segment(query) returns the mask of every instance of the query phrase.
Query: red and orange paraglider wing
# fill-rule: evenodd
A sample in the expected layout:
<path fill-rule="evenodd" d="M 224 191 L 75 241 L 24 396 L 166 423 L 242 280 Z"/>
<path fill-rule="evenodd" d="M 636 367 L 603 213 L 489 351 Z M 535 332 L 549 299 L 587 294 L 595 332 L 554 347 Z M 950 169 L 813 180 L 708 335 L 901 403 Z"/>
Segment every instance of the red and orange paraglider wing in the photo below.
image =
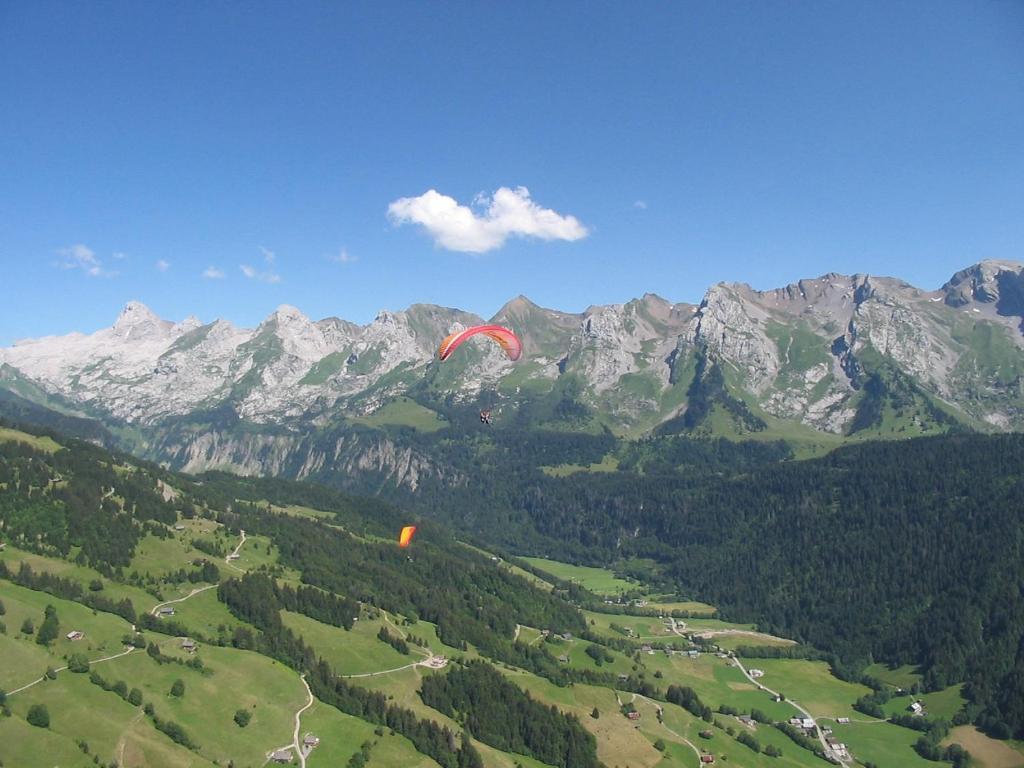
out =
<path fill-rule="evenodd" d="M 438 351 L 439 360 L 444 361 L 453 353 L 455 349 L 472 336 L 482 334 L 497 342 L 502 348 L 510 360 L 515 361 L 519 359 L 522 353 L 522 345 L 518 337 L 508 328 L 497 325 L 483 325 L 468 328 L 449 335 L 442 343 Z"/>
<path fill-rule="evenodd" d="M 410 545 L 417 526 L 405 526 L 402 530 L 399 539 L 399 546 L 402 548 L 406 548 Z"/>

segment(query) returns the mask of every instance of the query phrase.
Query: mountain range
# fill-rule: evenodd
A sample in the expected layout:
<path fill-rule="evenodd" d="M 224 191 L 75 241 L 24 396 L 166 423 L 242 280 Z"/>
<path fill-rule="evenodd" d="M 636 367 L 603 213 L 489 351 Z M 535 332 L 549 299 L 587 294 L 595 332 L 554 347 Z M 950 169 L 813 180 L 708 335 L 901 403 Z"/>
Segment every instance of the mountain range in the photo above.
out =
<path fill-rule="evenodd" d="M 671 302 L 651 293 L 623 304 L 592 306 L 579 314 L 543 308 L 519 295 L 488 319 L 460 310 L 419 303 L 399 312 L 383 311 L 366 326 L 333 317 L 314 321 L 292 306 L 281 306 L 254 329 L 238 328 L 229 321 L 163 320 L 138 301 L 128 302 L 110 329 L 21 341 L 0 351 L 0 388 L 11 399 L 102 423 L 117 444 L 179 468 L 195 470 L 218 466 L 245 472 L 283 471 L 300 477 L 337 460 L 356 442 L 362 447 L 348 459 L 409 471 L 417 457 L 396 455 L 383 435 L 390 426 L 430 431 L 470 420 L 481 406 L 494 410 L 496 427 L 613 433 L 628 437 L 680 433 L 702 436 L 775 436 L 808 441 L 966 431 L 1016 431 L 1024 427 L 1024 264 L 986 260 L 954 274 L 939 290 L 924 290 L 892 277 L 829 274 L 763 292 L 741 283 L 720 283 L 708 289 L 699 305 Z M 443 365 L 435 360 L 438 343 L 451 331 L 486 321 L 509 325 L 523 339 L 524 357 L 512 364 L 495 344 L 475 338 Z M 300 447 L 311 433 L 339 435 L 333 447 L 315 455 Z"/>

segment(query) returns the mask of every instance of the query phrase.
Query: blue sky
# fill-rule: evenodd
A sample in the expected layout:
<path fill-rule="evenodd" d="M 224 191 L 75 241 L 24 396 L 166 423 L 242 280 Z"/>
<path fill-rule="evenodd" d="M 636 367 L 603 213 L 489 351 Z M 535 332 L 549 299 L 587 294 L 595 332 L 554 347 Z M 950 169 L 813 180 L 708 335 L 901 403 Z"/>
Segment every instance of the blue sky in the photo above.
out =
<path fill-rule="evenodd" d="M 0 341 L 108 326 L 127 299 L 139 299 L 170 320 L 190 315 L 254 325 L 282 302 L 295 305 L 314 318 L 335 315 L 360 322 L 418 301 L 461 307 L 488 316 L 520 292 L 544 305 L 572 311 L 655 292 L 675 301 L 696 301 L 714 281 L 741 280 L 763 289 L 829 271 L 892 274 L 933 289 L 957 269 L 984 258 L 1024 259 L 1024 4 L 1016 2 L 426 3 L 56 3 L 9 0 L 0 14 Z"/>

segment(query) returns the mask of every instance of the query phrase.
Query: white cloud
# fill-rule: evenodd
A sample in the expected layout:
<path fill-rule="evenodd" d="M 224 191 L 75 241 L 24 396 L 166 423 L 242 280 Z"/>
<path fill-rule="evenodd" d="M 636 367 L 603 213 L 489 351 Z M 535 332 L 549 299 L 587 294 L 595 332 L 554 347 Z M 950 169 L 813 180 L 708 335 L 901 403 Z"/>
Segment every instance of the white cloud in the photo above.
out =
<path fill-rule="evenodd" d="M 161 272 L 166 272 L 171 266 L 169 262 L 163 259 L 161 259 L 156 262 L 156 268 Z"/>
<path fill-rule="evenodd" d="M 243 263 L 240 268 L 246 278 L 272 284 L 280 283 L 281 279 L 280 276 L 271 272 L 259 272 L 251 266 Z"/>
<path fill-rule="evenodd" d="M 115 252 L 112 254 L 112 258 L 116 260 L 122 260 L 128 257 L 126 254 L 122 252 Z"/>
<path fill-rule="evenodd" d="M 269 264 L 273 264 L 276 258 L 276 254 L 272 251 L 262 246 L 259 246 L 259 249 L 263 256 L 265 261 Z"/>
<path fill-rule="evenodd" d="M 104 270 L 101 262 L 96 256 L 94 251 L 83 244 L 74 244 L 74 245 L 59 249 L 57 253 L 62 259 L 57 265 L 66 270 L 77 269 L 92 277 L 103 276 L 113 276 L 115 273 Z"/>
<path fill-rule="evenodd" d="M 208 266 L 202 273 L 202 277 L 209 279 L 222 279 L 225 277 L 225 273 L 221 270 L 213 266 Z"/>
<path fill-rule="evenodd" d="M 328 256 L 329 260 L 337 263 L 348 264 L 357 261 L 357 257 L 349 253 L 346 248 L 342 248 L 338 253 Z"/>
<path fill-rule="evenodd" d="M 401 198 L 389 204 L 388 213 L 395 225 L 410 223 L 422 225 L 433 237 L 436 244 L 449 250 L 474 253 L 483 253 L 501 247 L 510 236 L 533 237 L 545 240 L 559 240 L 574 241 L 585 237 L 589 231 L 575 216 L 561 214 L 541 207 L 531 200 L 529 190 L 524 187 L 511 188 L 501 187 L 491 196 L 480 194 L 473 202 L 479 213 L 449 197 L 431 189 L 418 197 Z"/>
<path fill-rule="evenodd" d="M 647 202 L 643 200 L 637 200 L 633 203 L 633 207 L 639 210 L 647 210 L 648 206 Z"/>

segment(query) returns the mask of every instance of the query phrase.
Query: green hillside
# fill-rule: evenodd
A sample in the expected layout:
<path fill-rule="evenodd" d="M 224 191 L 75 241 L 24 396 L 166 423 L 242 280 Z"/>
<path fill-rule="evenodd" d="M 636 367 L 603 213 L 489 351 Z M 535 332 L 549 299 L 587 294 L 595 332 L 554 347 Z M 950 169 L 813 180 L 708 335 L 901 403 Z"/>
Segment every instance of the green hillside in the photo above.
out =
<path fill-rule="evenodd" d="M 300 734 L 319 737 L 307 765 L 568 767 L 696 765 L 701 748 L 732 764 L 760 767 L 824 765 L 818 756 L 772 725 L 799 712 L 749 681 L 715 641 L 756 627 L 703 616 L 714 607 L 659 590 L 639 574 L 666 577 L 644 560 L 623 560 L 630 581 L 616 581 L 612 571 L 551 560 L 530 562 L 551 575 L 545 584 L 482 547 L 463 546 L 442 526 L 425 519 L 410 550 L 398 550 L 392 536 L 411 515 L 386 504 L 300 484 L 209 475 L 199 480 L 112 456 L 90 445 L 59 439 L 48 442 L 9 426 L 0 447 L 0 515 L 5 545 L 0 555 L 1 689 L 7 693 L 0 723 L 0 759 L 4 765 L 207 766 L 263 766 L 273 751 L 290 748 L 298 712 Z M 752 637 L 743 655 L 784 652 L 779 658 L 745 660 L 765 669 L 764 681 L 823 719 L 857 715 L 852 706 L 871 688 L 837 679 L 820 651 Z M 919 732 L 880 720 L 869 727 L 853 724 L 842 734 L 857 756 L 884 767 L 925 764 L 914 750 Z M 971 702 L 943 691 L 925 699 L 946 718 L 970 711 Z M 623 585 L 649 598 L 611 606 L 594 593 Z M 746 725 L 736 717 L 751 714 L 767 722 Z M 98 524 L 113 535 L 105 543 L 96 539 Z M 52 639 L 36 642 L 47 621 Z"/>

